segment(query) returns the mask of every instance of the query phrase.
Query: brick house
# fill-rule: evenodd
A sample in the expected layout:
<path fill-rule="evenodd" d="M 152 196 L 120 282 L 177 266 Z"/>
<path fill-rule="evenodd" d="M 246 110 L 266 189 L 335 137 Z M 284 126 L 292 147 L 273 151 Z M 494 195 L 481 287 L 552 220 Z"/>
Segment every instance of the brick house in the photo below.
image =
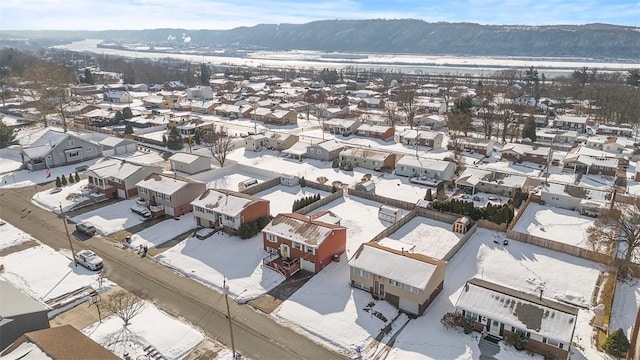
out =
<path fill-rule="evenodd" d="M 359 136 L 371 137 L 381 139 L 387 141 L 394 138 L 395 128 L 392 126 L 379 125 L 361 124 L 356 130 L 355 134 Z"/>
<path fill-rule="evenodd" d="M 270 213 L 269 201 L 256 197 L 242 193 L 223 189 L 209 189 L 191 202 L 194 210 L 194 216 L 198 226 L 217 228 L 221 227 L 226 233 L 234 233 L 239 229 L 242 224 L 254 221 L 262 217 L 268 217 Z"/>
<path fill-rule="evenodd" d="M 131 163 L 124 160 L 114 159 L 106 159 L 89 167 L 87 171 L 87 175 L 90 186 L 97 188 L 99 192 L 110 198 L 117 198 L 128 199 L 134 197 L 138 194 L 138 190 L 137 183 L 153 173 L 160 173 L 163 167 Z"/>
<path fill-rule="evenodd" d="M 505 144 L 501 152 L 501 158 L 512 161 L 526 161 L 541 164 L 547 164 L 553 153 L 552 149 L 549 147 L 542 147 L 535 145 L 521 144 L 515 143 Z"/>
<path fill-rule="evenodd" d="M 191 202 L 206 190 L 206 184 L 201 182 L 194 181 L 174 176 L 170 177 L 159 173 L 154 173 L 137 183 L 138 191 L 139 196 L 149 201 L 149 208 L 154 217 L 168 215 L 176 217 L 192 211 L 192 207 Z"/>
<path fill-rule="evenodd" d="M 466 317 L 475 321 L 476 331 L 486 329 L 488 336 L 498 339 L 512 339 L 517 332 L 528 339 L 524 349 L 541 354 L 553 353 L 560 359 L 568 358 L 577 320 L 578 310 L 577 308 L 542 297 L 542 293 L 538 295 L 523 292 L 483 280 L 475 278 L 467 282 L 456 304 L 456 310 Z"/>
<path fill-rule="evenodd" d="M 422 315 L 435 298 L 443 289 L 446 262 L 420 254 L 413 254 L 405 251 L 388 248 L 380 245 L 376 242 L 363 243 L 355 254 L 349 261 L 351 286 L 371 293 L 374 298 L 384 299 L 402 311 L 415 315 Z"/>
<path fill-rule="evenodd" d="M 334 256 L 342 254 L 346 248 L 346 228 L 340 225 L 341 219 L 330 212 L 321 212 L 309 216 L 293 213 L 278 214 L 262 231 L 264 249 L 271 254 L 262 261 L 266 266 L 279 272 L 288 277 L 292 275 L 301 269 L 315 273 L 320 271 L 334 260 Z"/>
<path fill-rule="evenodd" d="M 461 151 L 476 152 L 485 155 L 491 156 L 495 142 L 494 140 L 483 139 L 479 138 L 460 138 L 454 141 L 451 139 L 447 145 L 447 150 L 454 150 L 457 142 L 457 146 L 459 146 Z"/>
<path fill-rule="evenodd" d="M 378 170 L 382 168 L 393 169 L 395 168 L 397 155 L 375 150 L 356 148 L 347 148 L 342 151 L 339 156 L 341 164 L 352 168 L 356 167 L 360 167 L 373 170 Z"/>

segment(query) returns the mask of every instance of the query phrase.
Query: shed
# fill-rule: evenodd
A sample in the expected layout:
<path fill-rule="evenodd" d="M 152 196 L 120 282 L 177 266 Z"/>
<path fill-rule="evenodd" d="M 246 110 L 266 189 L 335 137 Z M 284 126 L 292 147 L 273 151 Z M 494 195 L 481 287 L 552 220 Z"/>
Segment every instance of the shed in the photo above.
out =
<path fill-rule="evenodd" d="M 355 188 L 356 190 L 366 192 L 371 192 L 371 193 L 375 192 L 375 185 L 372 180 L 371 182 L 370 180 L 368 181 L 362 182 L 356 185 Z"/>
<path fill-rule="evenodd" d="M 177 153 L 169 157 L 170 164 L 173 171 L 178 171 L 189 174 L 193 174 L 212 169 L 211 168 L 211 159 L 207 157 L 203 156 L 185 153 Z"/>
<path fill-rule="evenodd" d="M 291 186 L 295 186 L 299 184 L 299 177 L 295 176 L 296 175 L 285 174 L 281 174 L 280 179 L 280 184 L 291 187 Z"/>
<path fill-rule="evenodd" d="M 103 147 L 103 155 L 105 156 L 120 155 L 130 153 L 135 153 L 137 150 L 137 142 L 133 140 L 120 138 L 112 136 L 110 136 L 97 143 Z"/>
<path fill-rule="evenodd" d="M 459 233 L 466 234 L 471 225 L 471 221 L 469 217 L 465 216 L 464 216 L 455 220 L 452 226 L 452 231 L 455 233 Z"/>
<path fill-rule="evenodd" d="M 396 208 L 385 205 L 381 205 L 379 208 L 378 214 L 378 218 L 385 221 L 392 222 L 396 222 L 400 220 L 402 216 L 402 212 L 401 209 Z"/>

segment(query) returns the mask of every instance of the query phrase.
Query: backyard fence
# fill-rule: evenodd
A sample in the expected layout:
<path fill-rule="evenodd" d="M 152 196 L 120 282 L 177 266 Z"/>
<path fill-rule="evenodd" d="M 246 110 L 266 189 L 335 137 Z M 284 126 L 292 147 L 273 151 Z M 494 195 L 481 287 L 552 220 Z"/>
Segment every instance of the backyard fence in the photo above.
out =
<path fill-rule="evenodd" d="M 395 222 L 390 226 L 384 229 L 370 241 L 379 241 L 389 236 L 413 219 L 418 215 L 417 211 L 414 209 L 407 214 L 399 220 Z"/>
<path fill-rule="evenodd" d="M 450 261 L 472 236 L 477 230 L 478 225 L 477 223 L 472 225 L 472 227 L 468 229 L 467 233 L 464 234 L 459 240 L 454 247 L 453 246 L 441 260 Z"/>
<path fill-rule="evenodd" d="M 364 192 L 350 188 L 347 189 L 349 195 L 351 195 L 381 203 L 390 206 L 407 210 L 412 210 L 416 207 L 415 203 L 408 202 L 401 200 L 394 199 L 375 194 L 375 193 Z"/>
<path fill-rule="evenodd" d="M 333 193 L 298 210 L 294 212 L 300 214 L 305 215 L 339 198 L 343 198 L 343 191 L 344 190 L 340 189 Z M 309 186 L 309 182 L 307 182 L 307 186 Z"/>
<path fill-rule="evenodd" d="M 278 177 L 250 186 L 241 191 L 239 192 L 241 192 L 248 195 L 253 195 L 257 193 L 261 192 L 270 188 L 276 186 L 280 184 L 280 178 Z"/>

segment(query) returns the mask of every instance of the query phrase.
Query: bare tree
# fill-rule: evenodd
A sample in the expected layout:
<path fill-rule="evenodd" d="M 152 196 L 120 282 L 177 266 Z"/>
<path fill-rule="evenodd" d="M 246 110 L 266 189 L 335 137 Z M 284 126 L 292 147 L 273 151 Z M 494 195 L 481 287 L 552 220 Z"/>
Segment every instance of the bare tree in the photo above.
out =
<path fill-rule="evenodd" d="M 385 101 L 385 106 L 386 114 L 390 122 L 391 126 L 395 128 L 396 120 L 396 112 L 398 107 L 396 103 L 392 101 L 387 101 L 386 103 Z"/>
<path fill-rule="evenodd" d="M 68 131 L 64 111 L 68 105 L 69 99 L 69 86 L 72 82 L 68 69 L 56 64 L 43 62 L 25 71 L 25 78 L 28 82 L 27 93 L 31 97 L 36 108 L 40 113 L 45 126 L 48 126 L 47 117 L 49 115 L 58 112 L 61 116 L 64 132 Z"/>
<path fill-rule="evenodd" d="M 404 85 L 399 88 L 397 96 L 397 100 L 405 112 L 406 115 L 407 122 L 412 130 L 414 125 L 414 120 L 416 113 L 417 109 L 416 98 L 417 84 L 410 84 L 408 85 Z"/>
<path fill-rule="evenodd" d="M 118 290 L 107 298 L 103 303 L 103 307 L 124 321 L 123 326 L 127 327 L 130 324 L 132 319 L 142 311 L 145 304 L 141 297 L 134 293 L 123 290 Z"/>
<path fill-rule="evenodd" d="M 636 199 L 631 203 L 626 203 L 616 202 L 613 208 L 600 216 L 596 224 L 587 229 L 587 238 L 589 243 L 596 249 L 606 248 L 610 249 L 623 244 L 625 245 L 619 247 L 622 257 L 629 262 L 640 247 L 640 199 Z"/>
<path fill-rule="evenodd" d="M 234 149 L 233 139 L 224 132 L 216 133 L 218 132 L 211 132 L 205 136 L 205 140 L 204 143 L 210 151 L 214 159 L 223 167 L 226 161 L 228 154 Z"/>

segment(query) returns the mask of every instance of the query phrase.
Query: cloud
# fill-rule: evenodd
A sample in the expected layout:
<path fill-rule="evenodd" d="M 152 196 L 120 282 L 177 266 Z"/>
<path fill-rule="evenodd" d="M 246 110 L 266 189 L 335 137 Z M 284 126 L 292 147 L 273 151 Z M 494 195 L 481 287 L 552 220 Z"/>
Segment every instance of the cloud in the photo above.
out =
<path fill-rule="evenodd" d="M 171 0 L 117 0 L 103 1 L 81 0 L 2 0 L 0 4 L 0 29 L 82 29 L 93 30 L 116 29 L 180 28 L 193 29 L 227 29 L 243 26 L 251 26 L 262 23 L 304 23 L 316 20 L 332 19 L 413 18 L 429 21 L 474 22 L 485 24 L 580 24 L 598 22 L 637 26 L 640 18 L 640 0 L 585 0 L 578 2 L 566 0 L 456 0 L 437 2 L 418 0 L 307 0 L 303 1 L 285 0 L 191 0 L 187 2 Z"/>

